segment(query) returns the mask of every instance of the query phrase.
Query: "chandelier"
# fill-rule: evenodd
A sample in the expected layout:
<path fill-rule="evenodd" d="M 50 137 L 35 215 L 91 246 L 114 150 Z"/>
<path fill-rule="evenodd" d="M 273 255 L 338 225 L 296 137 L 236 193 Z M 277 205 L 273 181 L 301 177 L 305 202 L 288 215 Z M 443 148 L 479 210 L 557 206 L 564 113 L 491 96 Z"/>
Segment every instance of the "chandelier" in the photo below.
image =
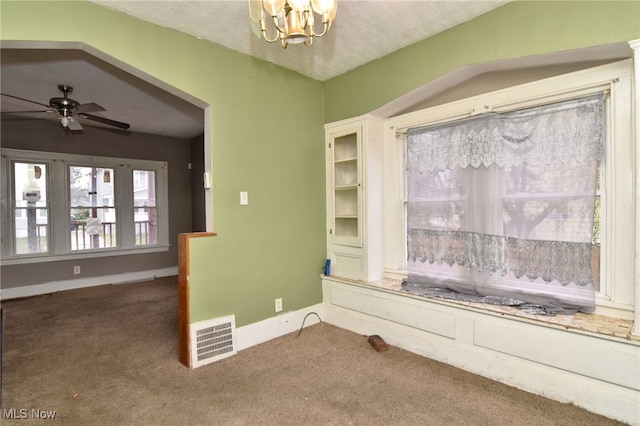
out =
<path fill-rule="evenodd" d="M 282 47 L 286 48 L 289 44 L 296 44 L 303 43 L 307 46 L 311 46 L 314 37 L 321 37 L 328 31 L 336 15 L 337 0 L 249 0 L 251 22 L 253 31 L 259 37 L 270 43 L 280 40 Z M 318 22 L 321 23 L 321 30 L 316 34 L 316 27 Z M 272 21 L 272 25 L 267 24 Z"/>

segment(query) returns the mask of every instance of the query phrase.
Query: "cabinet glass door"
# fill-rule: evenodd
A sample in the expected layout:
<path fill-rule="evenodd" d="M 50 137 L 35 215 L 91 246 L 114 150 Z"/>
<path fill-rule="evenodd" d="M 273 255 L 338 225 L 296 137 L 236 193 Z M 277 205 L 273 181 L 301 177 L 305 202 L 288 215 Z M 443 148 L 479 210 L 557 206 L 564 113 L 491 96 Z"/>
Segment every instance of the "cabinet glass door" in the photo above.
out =
<path fill-rule="evenodd" d="M 353 245 L 359 245 L 360 230 L 360 207 L 359 154 L 358 133 L 351 133 L 333 139 L 333 175 L 334 227 L 333 232 L 337 243 Z"/>

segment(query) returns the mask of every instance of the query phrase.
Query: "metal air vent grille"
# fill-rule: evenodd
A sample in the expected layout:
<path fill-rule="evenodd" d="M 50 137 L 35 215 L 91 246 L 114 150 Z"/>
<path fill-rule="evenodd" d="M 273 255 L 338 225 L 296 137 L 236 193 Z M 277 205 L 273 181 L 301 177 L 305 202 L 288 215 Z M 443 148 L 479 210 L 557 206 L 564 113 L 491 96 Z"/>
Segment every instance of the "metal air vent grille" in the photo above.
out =
<path fill-rule="evenodd" d="M 235 354 L 237 352 L 235 338 L 235 316 L 228 316 L 197 323 L 191 325 L 191 345 L 192 367 L 194 368 L 211 363 Z"/>

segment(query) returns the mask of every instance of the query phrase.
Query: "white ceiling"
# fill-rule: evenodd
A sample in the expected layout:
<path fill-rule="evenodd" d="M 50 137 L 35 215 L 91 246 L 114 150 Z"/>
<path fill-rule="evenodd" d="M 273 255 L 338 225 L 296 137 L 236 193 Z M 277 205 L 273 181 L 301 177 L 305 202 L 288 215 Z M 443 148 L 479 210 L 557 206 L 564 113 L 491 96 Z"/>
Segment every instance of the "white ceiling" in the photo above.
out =
<path fill-rule="evenodd" d="M 94 3 L 225 46 L 231 49 L 272 62 L 318 80 L 323 81 L 343 73 L 508 3 L 508 0 L 493 1 L 475 0 L 464 1 L 404 0 L 338 0 L 337 18 L 328 34 L 314 41 L 313 46 L 295 45 L 282 49 L 278 43 L 270 44 L 258 39 L 250 30 L 248 0 L 169 1 L 139 0 L 90 0 Z M 60 96 L 57 84 L 73 85 L 74 90 L 70 97 L 80 103 L 96 102 L 107 110 L 96 115 L 131 124 L 130 131 L 186 138 L 192 138 L 202 133 L 204 119 L 202 109 L 81 50 L 65 49 L 21 49 L 3 41 L 0 74 L 2 92 L 48 105 L 50 98 Z M 2 119 L 57 119 L 53 113 L 30 114 L 6 114 L 11 111 L 40 110 L 38 105 L 2 96 L 0 108 L 3 112 Z M 105 127 L 82 119 L 82 125 Z"/>
<path fill-rule="evenodd" d="M 315 39 L 312 46 L 292 45 L 284 50 L 278 42 L 271 44 L 257 38 L 250 29 L 248 0 L 219 0 L 199 1 L 177 0 L 168 1 L 146 0 L 90 0 L 95 3 L 165 27 L 172 28 L 191 35 L 220 44 L 231 49 L 274 63 L 320 81 L 329 79 L 476 17 L 511 1 L 508 0 L 338 0 L 337 17 L 328 33 L 323 37 Z"/>

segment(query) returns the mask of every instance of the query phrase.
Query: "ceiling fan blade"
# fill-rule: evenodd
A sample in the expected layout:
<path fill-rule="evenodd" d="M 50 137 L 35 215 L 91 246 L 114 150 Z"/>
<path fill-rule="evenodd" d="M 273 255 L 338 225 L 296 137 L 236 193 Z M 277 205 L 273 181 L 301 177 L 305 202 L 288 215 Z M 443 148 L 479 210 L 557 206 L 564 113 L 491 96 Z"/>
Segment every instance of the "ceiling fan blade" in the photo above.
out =
<path fill-rule="evenodd" d="M 45 104 L 38 102 L 30 100 L 16 96 L 4 93 L 0 93 L 0 95 L 5 96 L 16 99 L 28 102 L 50 108 L 50 105 Z"/>
<path fill-rule="evenodd" d="M 45 113 L 56 112 L 52 110 L 31 110 L 29 111 L 2 111 L 2 114 L 16 114 L 35 113 Z"/>
<path fill-rule="evenodd" d="M 128 130 L 130 126 L 129 124 L 113 120 L 102 117 L 89 114 L 82 113 L 79 117 L 83 118 L 116 127 L 126 130 L 127 128 Z"/>
<path fill-rule="evenodd" d="M 80 123 L 76 114 L 73 114 L 72 118 L 70 119 L 68 123 L 67 128 L 72 131 L 82 131 L 83 129 Z"/>
<path fill-rule="evenodd" d="M 106 111 L 103 107 L 95 103 L 85 103 L 87 104 L 82 104 L 77 106 L 76 110 L 80 113 L 98 112 L 102 111 Z"/>

